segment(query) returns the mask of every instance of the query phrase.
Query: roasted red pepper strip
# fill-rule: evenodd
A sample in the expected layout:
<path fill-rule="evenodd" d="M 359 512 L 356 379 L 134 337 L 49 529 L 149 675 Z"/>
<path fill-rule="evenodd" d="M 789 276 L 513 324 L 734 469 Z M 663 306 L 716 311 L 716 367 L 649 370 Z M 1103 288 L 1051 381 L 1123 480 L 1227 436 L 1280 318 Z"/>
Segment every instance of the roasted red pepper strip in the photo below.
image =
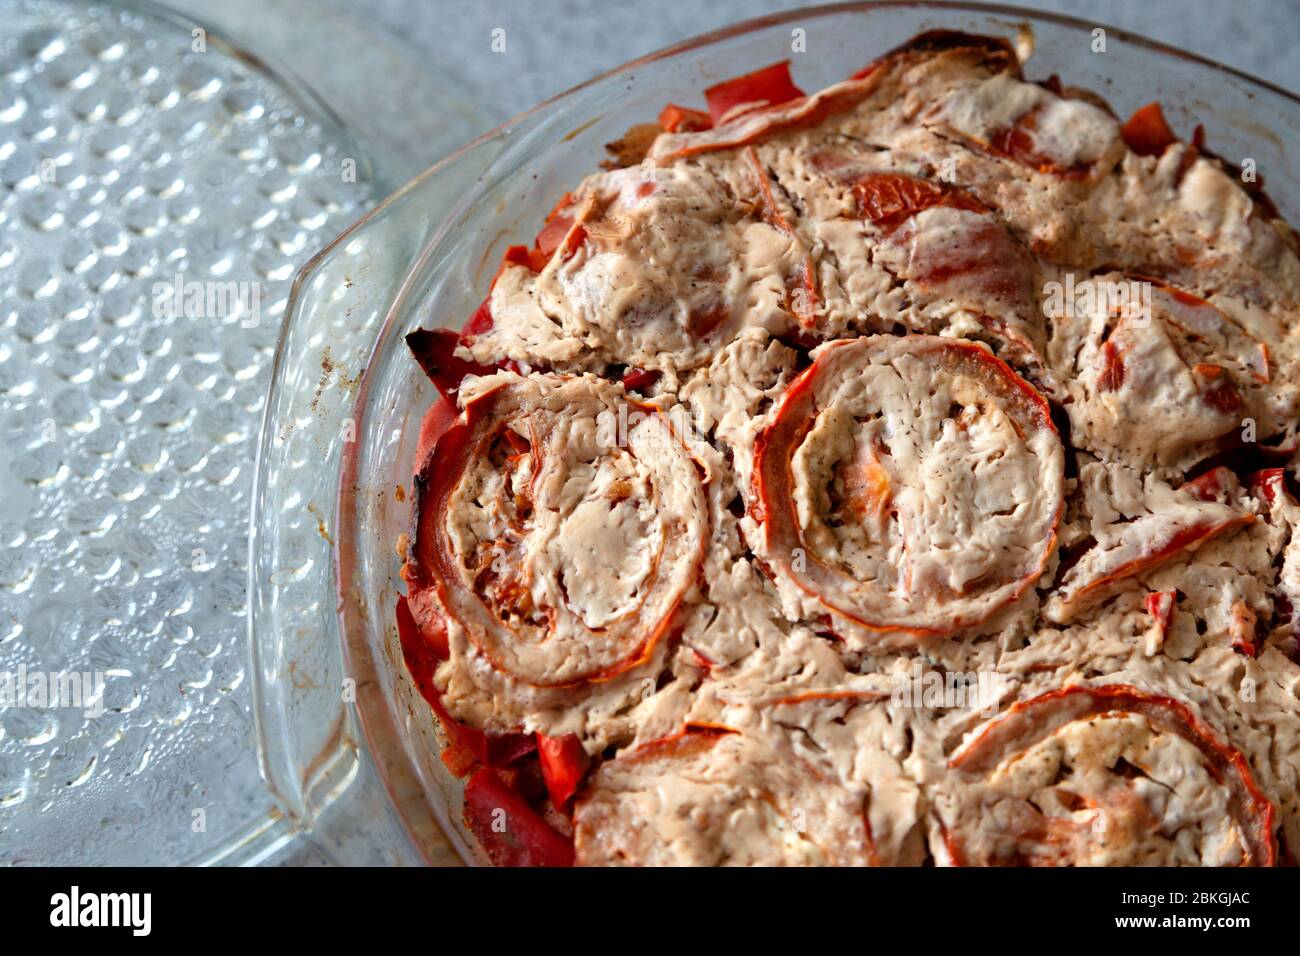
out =
<path fill-rule="evenodd" d="M 489 375 L 498 370 L 494 367 L 482 365 L 459 357 L 455 354 L 463 336 L 454 331 L 445 329 L 419 329 L 407 335 L 405 341 L 422 369 L 444 396 L 455 395 L 465 377 L 472 375 Z"/>
<path fill-rule="evenodd" d="M 689 132 L 712 128 L 712 121 L 707 113 L 669 103 L 660 113 L 658 119 L 659 126 L 667 132 Z"/>
<path fill-rule="evenodd" d="M 408 667 L 423 696 L 432 703 L 437 693 L 432 683 L 432 673 L 438 662 L 448 659 L 450 655 L 446 626 L 431 591 L 412 588 L 410 598 L 398 595 L 397 622 L 404 655 L 407 659 Z M 460 413 L 453 399 L 443 395 L 429 410 L 422 421 L 416 456 L 417 474 L 433 448 L 444 434 L 454 425 Z M 433 661 L 425 661 L 423 654 L 427 650 L 432 652 Z M 409 605 L 412 600 L 417 605 L 414 609 Z"/>
<path fill-rule="evenodd" d="M 535 246 L 548 262 L 575 224 L 571 216 L 561 214 L 549 220 L 538 234 L 535 240 Z"/>
<path fill-rule="evenodd" d="M 419 329 L 405 337 L 407 344 L 421 367 L 445 397 L 454 396 L 465 376 L 490 374 L 500 367 L 514 367 L 511 361 L 496 367 L 485 366 L 456 356 L 455 351 L 459 345 L 472 343 L 475 337 L 490 331 L 494 323 L 490 307 L 490 291 L 458 334 L 448 329 Z M 546 261 L 536 249 L 531 250 L 523 246 L 510 246 L 506 251 L 489 287 L 494 287 L 506 267 L 512 264 L 525 266 L 536 272 L 544 266 Z M 416 460 L 423 462 L 423 455 Z"/>
<path fill-rule="evenodd" d="M 1180 489 L 1188 492 L 1199 500 L 1208 502 L 1221 501 L 1235 497 L 1235 493 L 1239 488 L 1239 484 L 1235 476 L 1228 468 L 1221 466 L 1212 469 L 1191 480 L 1184 482 Z"/>
<path fill-rule="evenodd" d="M 1146 595 L 1145 606 L 1148 613 L 1152 618 L 1162 638 L 1166 635 L 1171 625 L 1176 604 L 1177 592 L 1173 590 L 1167 591 L 1151 592 Z"/>
<path fill-rule="evenodd" d="M 542 771 L 552 803 L 558 810 L 564 810 L 575 792 L 590 764 L 590 760 L 576 735 L 570 734 L 555 739 L 539 733 L 535 736 Z"/>
<path fill-rule="evenodd" d="M 422 615 L 425 619 L 423 626 L 418 625 L 406 596 L 399 596 L 396 611 L 399 638 L 405 664 L 418 689 L 436 715 L 447 736 L 449 745 L 442 754 L 443 761 L 456 776 L 464 776 L 475 763 L 496 767 L 505 766 L 532 752 L 535 747 L 533 736 L 518 733 L 500 735 L 488 734 L 460 723 L 447 712 L 432 678 L 437 665 L 449 655 L 445 627 L 431 626 L 431 621 L 437 622 L 436 616 Z"/>
<path fill-rule="evenodd" d="M 508 265 L 522 265 L 537 273 L 545 264 L 544 260 L 537 264 L 540 254 L 523 245 L 514 245 L 507 248 L 489 286 L 489 293 L 464 325 L 461 332 L 461 342 L 466 343 L 471 342 L 475 336 L 488 332 L 495 323 L 490 310 L 491 291 Z"/>
<path fill-rule="evenodd" d="M 520 245 L 516 245 L 508 248 L 503 259 L 503 265 L 510 264 L 524 266 L 534 273 L 538 273 L 545 267 L 547 260 L 538 249 Z M 490 320 L 486 328 L 492 327 Z"/>
<path fill-rule="evenodd" d="M 623 387 L 628 391 L 642 391 L 655 383 L 662 374 L 660 370 L 629 369 L 624 372 L 621 380 Z"/>
<path fill-rule="evenodd" d="M 463 777 L 477 765 L 500 769 L 508 767 L 535 751 L 535 742 L 531 735 L 516 733 L 500 735 L 488 734 L 460 723 L 448 713 L 438 696 L 429 701 L 448 738 L 449 744 L 440 757 L 454 776 Z"/>
<path fill-rule="evenodd" d="M 572 841 L 554 829 L 517 793 L 508 787 L 495 771 L 486 767 L 473 775 L 466 786 L 464 797 L 464 820 L 495 866 L 567 867 L 573 865 L 574 855 Z"/>
<path fill-rule="evenodd" d="M 1146 552 L 1135 559 L 1107 568 L 1085 584 L 1076 586 L 1066 577 L 1066 588 L 1070 588 L 1066 601 L 1070 606 L 1081 607 L 1091 605 L 1110 593 L 1113 586 L 1119 582 L 1157 568 L 1183 554 L 1192 552 L 1214 537 L 1251 524 L 1256 520 L 1256 515 L 1247 512 L 1219 521 L 1200 521 L 1182 528 L 1162 541 L 1148 543 Z M 1197 489 L 1191 489 L 1191 493 L 1197 494 Z"/>
<path fill-rule="evenodd" d="M 1229 628 L 1230 644 L 1234 651 L 1254 659 L 1258 656 L 1260 645 L 1258 638 L 1258 618 L 1254 611 L 1243 601 L 1237 601 L 1232 606 Z"/>
<path fill-rule="evenodd" d="M 730 119 L 751 109 L 746 109 L 733 113 L 738 107 L 745 106 L 754 109 L 778 105 L 800 98 L 806 94 L 792 83 L 788 60 L 776 63 L 747 74 L 717 84 L 704 91 L 712 124 L 716 125 L 725 118 Z"/>
<path fill-rule="evenodd" d="M 1285 483 L 1285 468 L 1270 468 L 1257 471 L 1248 477 L 1247 484 L 1251 494 L 1271 507 L 1279 494 L 1287 494 Z"/>
<path fill-rule="evenodd" d="M 535 273 L 542 271 L 560 247 L 564 245 L 564 259 L 570 258 L 585 241 L 585 231 L 580 224 L 576 225 L 577 219 L 572 210 L 574 199 L 572 193 L 566 193 L 547 216 L 544 225 L 535 238 L 533 248 L 513 247 L 507 252 L 507 260 L 528 266 Z"/>
<path fill-rule="evenodd" d="M 539 233 L 536 240 L 535 250 L 537 258 L 531 260 L 535 271 L 540 271 L 551 259 L 557 250 L 563 246 L 563 257 L 567 260 L 581 247 L 586 237 L 585 231 L 581 225 L 575 225 L 575 219 L 566 215 L 560 215 L 548 222 Z"/>
<path fill-rule="evenodd" d="M 399 639 L 406 667 L 421 694 L 426 700 L 442 725 L 447 737 L 447 744 L 441 755 L 443 762 L 455 776 L 464 776 L 473 765 L 479 753 L 486 755 L 487 747 L 485 734 L 464 726 L 449 716 L 441 704 L 441 696 L 434 683 L 434 673 L 438 664 L 447 655 L 445 627 L 438 636 L 430 633 L 428 627 L 422 629 L 417 624 L 406 597 L 399 596 L 397 604 L 397 620 Z"/>
<path fill-rule="evenodd" d="M 396 616 L 399 638 L 406 666 L 422 696 L 427 700 L 439 696 L 432 679 L 438 663 L 447 655 L 444 630 L 440 646 L 438 640 L 431 640 L 421 632 L 410 609 L 406 596 L 398 595 Z"/>
<path fill-rule="evenodd" d="M 1136 110 L 1121 129 L 1121 136 L 1132 151 L 1143 156 L 1160 156 L 1168 146 L 1178 141 L 1163 114 L 1162 108 L 1158 102 L 1152 102 Z"/>
<path fill-rule="evenodd" d="M 452 425 L 459 414 L 459 410 L 454 399 L 442 394 L 427 413 L 422 421 L 415 459 L 418 467 L 422 465 L 438 440 Z"/>

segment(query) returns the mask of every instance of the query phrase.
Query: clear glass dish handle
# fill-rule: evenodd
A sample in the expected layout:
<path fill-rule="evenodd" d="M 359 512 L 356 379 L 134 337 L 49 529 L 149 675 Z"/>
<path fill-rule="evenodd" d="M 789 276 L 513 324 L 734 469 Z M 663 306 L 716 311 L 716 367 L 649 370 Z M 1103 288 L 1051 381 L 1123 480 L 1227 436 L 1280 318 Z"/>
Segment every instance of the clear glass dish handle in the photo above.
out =
<path fill-rule="evenodd" d="M 355 709 L 357 683 L 345 673 L 336 607 L 328 599 L 334 592 L 334 548 L 341 455 L 344 443 L 357 440 L 351 417 L 355 389 L 392 302 L 435 230 L 464 197 L 498 146 L 491 136 L 453 155 L 405 186 L 344 233 L 299 271 L 289 300 L 263 426 L 250 531 L 249 631 L 254 708 L 262 772 L 284 817 L 285 839 L 304 833 L 330 861 L 352 863 L 461 862 L 449 845 L 444 856 L 422 833 L 423 854 L 416 851 L 391 807 L 361 738 Z"/>

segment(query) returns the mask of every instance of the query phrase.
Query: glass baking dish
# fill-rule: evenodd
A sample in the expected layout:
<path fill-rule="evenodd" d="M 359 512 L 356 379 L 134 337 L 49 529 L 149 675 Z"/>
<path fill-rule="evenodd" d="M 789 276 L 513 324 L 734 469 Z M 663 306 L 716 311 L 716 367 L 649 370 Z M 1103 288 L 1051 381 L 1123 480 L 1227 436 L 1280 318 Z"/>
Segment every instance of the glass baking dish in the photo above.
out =
<path fill-rule="evenodd" d="M 1102 94 L 1121 116 L 1156 98 L 1174 127 L 1183 137 L 1204 123 L 1209 147 L 1232 163 L 1251 157 L 1284 215 L 1294 216 L 1300 191 L 1300 101 L 1292 94 L 1201 58 L 1108 27 L 1006 7 L 931 3 L 867 3 L 814 8 L 770 16 L 706 35 L 625 65 L 512 120 L 431 168 L 362 220 L 304 268 L 297 279 L 282 340 L 259 463 L 250 621 L 263 769 L 282 810 L 333 860 L 484 863 L 459 818 L 459 784 L 439 762 L 431 714 L 406 674 L 396 640 L 393 609 L 401 586 L 395 542 L 410 520 L 405 492 L 413 472 L 420 419 L 436 395 L 402 341 L 415 327 L 460 326 L 481 300 L 506 246 L 533 237 L 556 199 L 605 157 L 603 147 L 637 123 L 651 122 L 665 103 L 699 104 L 705 86 L 789 57 L 797 84 L 812 91 L 840 79 L 919 32 L 941 28 L 1000 35 L 1034 51 L 1025 71 L 1036 80 L 1052 75 Z"/>

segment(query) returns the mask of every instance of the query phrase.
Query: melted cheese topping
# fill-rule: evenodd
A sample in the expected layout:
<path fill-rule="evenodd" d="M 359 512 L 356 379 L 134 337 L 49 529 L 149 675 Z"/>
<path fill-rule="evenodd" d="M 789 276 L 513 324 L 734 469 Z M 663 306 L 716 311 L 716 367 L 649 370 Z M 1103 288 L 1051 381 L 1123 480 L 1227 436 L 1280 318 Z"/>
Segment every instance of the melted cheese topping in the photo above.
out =
<path fill-rule="evenodd" d="M 919 842 L 911 837 L 920 802 L 891 750 L 898 737 L 875 694 L 851 693 L 836 695 L 807 695 L 762 702 L 728 705 L 723 712 L 731 727 L 691 727 L 663 739 L 650 741 L 599 767 L 574 810 L 578 862 L 587 865 L 888 865 L 919 862 Z"/>
<path fill-rule="evenodd" d="M 994 142 L 1000 134 L 1022 125 L 1034 155 L 1043 157 L 1065 170 L 1096 162 L 1117 148 L 1120 128 L 1110 115 L 1090 103 L 1056 96 L 1037 84 L 1023 82 L 1006 74 L 998 74 L 982 82 L 959 87 L 938 106 L 934 114 L 946 127 L 986 146 Z"/>
<path fill-rule="evenodd" d="M 1218 768 L 1210 764 L 1195 744 L 1179 735 L 1159 730 L 1143 715 L 1116 713 L 1073 722 L 1001 761 L 977 784 L 960 792 L 959 805 L 947 824 L 962 863 L 1087 866 L 1192 865 L 1233 866 L 1245 864 L 1251 851 Z"/>
<path fill-rule="evenodd" d="M 688 734 L 680 740 L 648 744 L 641 750 L 602 766 L 588 787 L 575 816 L 579 862 L 585 866 L 618 863 L 648 865 L 816 865 L 867 861 L 867 840 L 860 806 L 775 746 L 738 734 Z M 840 828 L 846 822 L 857 821 L 849 832 L 819 833 L 818 821 Z"/>

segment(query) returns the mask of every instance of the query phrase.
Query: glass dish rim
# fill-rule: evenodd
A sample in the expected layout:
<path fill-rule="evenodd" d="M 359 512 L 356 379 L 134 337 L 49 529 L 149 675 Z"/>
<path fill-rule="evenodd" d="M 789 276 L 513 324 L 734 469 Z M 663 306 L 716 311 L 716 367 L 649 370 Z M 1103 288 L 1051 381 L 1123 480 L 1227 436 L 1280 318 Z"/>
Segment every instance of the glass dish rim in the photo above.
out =
<path fill-rule="evenodd" d="M 489 130 L 427 168 L 356 221 L 301 268 L 293 280 L 286 315 L 292 319 L 299 294 L 319 265 L 357 233 L 432 177 L 483 147 L 509 134 L 514 129 L 547 114 L 557 105 L 593 86 L 661 60 L 672 58 L 737 37 L 795 21 L 846 14 L 903 10 L 933 10 L 937 15 L 973 14 L 1027 24 L 1044 23 L 1087 33 L 1100 27 L 1115 38 L 1167 58 L 1235 77 L 1249 88 L 1285 98 L 1300 107 L 1300 95 L 1213 59 L 1116 27 L 1070 15 L 1000 4 L 943 0 L 870 0 L 794 8 L 748 19 L 680 41 L 627 62 L 559 93 Z M 358 661 L 348 634 L 354 630 L 365 611 L 348 591 L 355 567 L 356 515 L 349 502 L 360 465 L 360 441 L 343 445 L 335 504 L 338 525 L 330 553 L 333 566 L 331 588 L 336 607 L 344 672 L 356 674 Z M 351 416 L 360 435 L 373 379 L 370 372 L 378 352 L 401 315 L 430 254 L 442 242 L 455 214 L 443 216 L 411 263 L 375 334 L 364 370 L 351 402 Z M 357 723 L 368 752 L 376 753 L 379 728 L 356 706 Z M 290 326 L 287 319 L 273 360 L 273 383 L 278 382 Z M 399 807 L 394 785 L 382 762 L 377 760 L 378 776 L 392 807 Z M 439 812 L 439 822 L 445 836 L 464 860 L 473 862 Z M 263 454 L 270 449 L 265 432 L 256 467 L 259 479 L 263 469 Z M 419 844 L 404 814 L 396 813 L 415 846 Z M 250 614 L 250 644 L 256 656 L 256 623 Z"/>

